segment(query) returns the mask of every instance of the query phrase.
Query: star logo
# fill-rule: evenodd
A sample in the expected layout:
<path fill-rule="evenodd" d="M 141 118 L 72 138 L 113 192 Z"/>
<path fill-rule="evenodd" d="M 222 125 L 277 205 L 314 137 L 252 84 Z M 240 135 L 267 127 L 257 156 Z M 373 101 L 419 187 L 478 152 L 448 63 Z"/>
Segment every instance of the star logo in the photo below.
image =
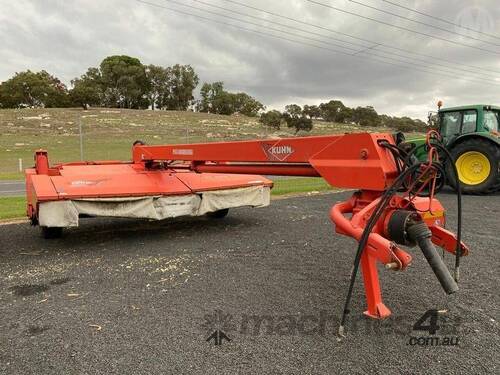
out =
<path fill-rule="evenodd" d="M 207 314 L 204 316 L 205 320 L 203 327 L 209 335 L 206 341 L 208 342 L 213 341 L 216 346 L 222 344 L 225 339 L 229 343 L 231 340 L 225 332 L 235 331 L 235 326 L 233 321 L 233 317 L 231 314 L 222 312 L 221 310 L 216 310 L 211 314 Z"/>

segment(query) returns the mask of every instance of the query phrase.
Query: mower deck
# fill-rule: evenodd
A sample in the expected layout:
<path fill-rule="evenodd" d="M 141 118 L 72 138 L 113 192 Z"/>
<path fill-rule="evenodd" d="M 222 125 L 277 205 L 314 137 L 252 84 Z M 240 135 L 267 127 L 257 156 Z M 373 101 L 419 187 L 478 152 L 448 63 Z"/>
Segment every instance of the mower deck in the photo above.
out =
<path fill-rule="evenodd" d="M 37 174 L 36 169 L 27 169 L 26 174 L 27 178 L 28 210 L 32 218 L 35 213 L 39 225 L 49 227 L 63 227 L 78 226 L 78 217 L 83 216 L 127 217 L 159 220 L 183 215 L 196 216 L 229 208 L 244 206 L 265 206 L 269 204 L 272 181 L 258 175 L 248 175 L 209 173 L 198 173 L 182 167 L 169 169 L 147 170 L 143 164 L 116 162 L 94 162 L 87 164 L 63 164 L 49 169 L 49 174 Z"/>

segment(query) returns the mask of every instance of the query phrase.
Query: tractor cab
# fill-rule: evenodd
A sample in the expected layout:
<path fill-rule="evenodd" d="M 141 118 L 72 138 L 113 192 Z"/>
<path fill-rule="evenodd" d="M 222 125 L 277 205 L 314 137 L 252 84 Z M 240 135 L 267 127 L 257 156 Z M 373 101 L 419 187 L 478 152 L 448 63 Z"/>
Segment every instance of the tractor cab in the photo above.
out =
<path fill-rule="evenodd" d="M 437 114 L 437 123 L 440 133 L 444 140 L 445 144 L 452 144 L 460 137 L 467 135 L 471 135 L 475 133 L 482 133 L 483 136 L 497 138 L 499 133 L 500 113 L 500 107 L 481 105 L 474 105 L 470 106 L 454 107 L 439 110 Z"/>

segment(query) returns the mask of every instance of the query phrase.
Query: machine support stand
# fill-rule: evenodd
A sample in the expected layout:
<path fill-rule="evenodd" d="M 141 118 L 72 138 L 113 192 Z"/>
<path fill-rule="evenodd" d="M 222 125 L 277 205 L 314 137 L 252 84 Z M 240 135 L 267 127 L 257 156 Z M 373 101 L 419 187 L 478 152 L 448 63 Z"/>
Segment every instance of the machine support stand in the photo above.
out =
<path fill-rule="evenodd" d="M 379 278 L 378 277 L 377 262 L 376 258 L 372 257 L 365 249 L 361 258 L 361 265 L 366 297 L 368 308 L 364 313 L 368 317 L 376 319 L 385 319 L 391 315 L 391 311 L 386 307 L 382 301 Z"/>

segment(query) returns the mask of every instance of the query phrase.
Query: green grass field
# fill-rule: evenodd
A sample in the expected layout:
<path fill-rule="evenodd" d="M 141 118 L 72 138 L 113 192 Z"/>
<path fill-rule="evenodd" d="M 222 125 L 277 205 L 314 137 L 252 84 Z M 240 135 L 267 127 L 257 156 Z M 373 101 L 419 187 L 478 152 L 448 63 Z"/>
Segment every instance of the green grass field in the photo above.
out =
<path fill-rule="evenodd" d="M 24 197 L 0 197 L 0 220 L 8 219 L 19 218 L 25 217 L 26 213 L 26 201 Z"/>
<path fill-rule="evenodd" d="M 308 178 L 300 177 L 302 178 L 289 178 L 279 179 L 279 178 L 274 181 L 274 186 L 271 191 L 273 196 L 276 196 L 289 194 L 309 192 L 320 192 L 332 190 L 332 188 L 326 181 L 321 178 L 314 177 Z"/>

